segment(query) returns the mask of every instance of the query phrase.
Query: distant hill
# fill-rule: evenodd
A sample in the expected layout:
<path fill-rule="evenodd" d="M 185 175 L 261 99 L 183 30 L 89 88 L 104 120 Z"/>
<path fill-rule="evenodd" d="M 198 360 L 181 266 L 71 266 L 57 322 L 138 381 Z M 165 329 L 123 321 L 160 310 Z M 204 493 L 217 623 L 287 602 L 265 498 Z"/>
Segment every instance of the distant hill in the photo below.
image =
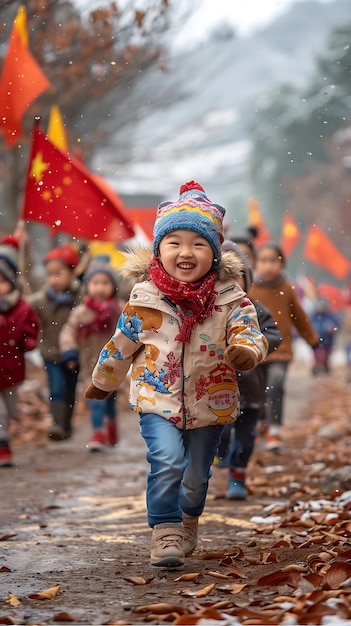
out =
<path fill-rule="evenodd" d="M 195 50 L 173 53 L 169 58 L 167 71 L 160 71 L 157 67 L 147 72 L 131 91 L 130 97 L 121 103 L 111 94 L 111 120 L 118 119 L 119 131 L 111 132 L 108 144 L 96 153 L 93 163 L 120 193 L 146 195 L 151 193 L 166 197 L 174 197 L 180 183 L 189 178 L 198 179 L 218 202 L 224 202 L 235 186 L 237 191 L 250 189 L 246 172 L 249 149 L 248 128 L 266 94 L 284 82 L 292 82 L 298 85 L 306 84 L 313 71 L 315 60 L 326 48 L 330 31 L 336 26 L 350 19 L 350 0 L 336 0 L 326 3 L 311 0 L 293 4 L 288 11 L 262 30 L 249 37 L 243 38 L 228 34 L 228 29 L 223 29 L 222 39 L 218 28 L 214 28 L 214 34 Z M 132 113 L 136 103 L 143 102 L 142 113 L 137 120 Z"/>

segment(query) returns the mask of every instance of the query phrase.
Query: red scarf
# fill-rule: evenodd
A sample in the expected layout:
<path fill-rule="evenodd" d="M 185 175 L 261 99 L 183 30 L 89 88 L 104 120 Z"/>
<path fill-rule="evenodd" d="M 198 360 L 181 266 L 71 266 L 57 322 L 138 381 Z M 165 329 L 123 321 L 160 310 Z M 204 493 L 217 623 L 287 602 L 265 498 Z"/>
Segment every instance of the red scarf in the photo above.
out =
<path fill-rule="evenodd" d="M 181 326 L 180 331 L 176 337 L 179 342 L 190 343 L 193 328 L 196 323 L 203 323 L 204 320 L 211 316 L 215 300 L 218 294 L 214 289 L 215 282 L 217 278 L 217 272 L 213 271 L 206 275 L 206 277 L 194 283 L 188 283 L 182 282 L 170 276 L 164 269 L 160 261 L 155 256 L 150 261 L 149 270 L 151 280 L 160 291 L 175 304 L 179 307 L 180 312 L 177 312 L 181 319 Z"/>
<path fill-rule="evenodd" d="M 83 299 L 84 304 L 90 309 L 94 311 L 95 315 L 92 321 L 79 327 L 78 332 L 80 339 L 85 339 L 93 334 L 104 332 L 112 334 L 114 332 L 119 313 L 119 306 L 115 299 L 113 298 L 101 302 L 93 299 L 89 296 L 85 296 Z"/>

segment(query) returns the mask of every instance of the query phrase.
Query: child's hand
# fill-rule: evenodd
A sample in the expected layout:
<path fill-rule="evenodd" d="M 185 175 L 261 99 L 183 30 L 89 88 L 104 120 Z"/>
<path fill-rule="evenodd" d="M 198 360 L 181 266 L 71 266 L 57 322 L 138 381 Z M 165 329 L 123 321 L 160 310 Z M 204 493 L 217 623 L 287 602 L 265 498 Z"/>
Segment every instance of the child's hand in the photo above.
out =
<path fill-rule="evenodd" d="M 113 392 L 113 391 L 109 392 L 101 390 L 97 388 L 91 383 L 85 391 L 84 396 L 88 399 L 92 399 L 103 400 L 110 396 Z"/>
<path fill-rule="evenodd" d="M 255 368 L 258 365 L 257 358 L 253 352 L 249 349 L 239 345 L 229 345 L 225 352 L 225 358 L 228 364 L 235 370 L 239 372 L 247 371 Z"/>

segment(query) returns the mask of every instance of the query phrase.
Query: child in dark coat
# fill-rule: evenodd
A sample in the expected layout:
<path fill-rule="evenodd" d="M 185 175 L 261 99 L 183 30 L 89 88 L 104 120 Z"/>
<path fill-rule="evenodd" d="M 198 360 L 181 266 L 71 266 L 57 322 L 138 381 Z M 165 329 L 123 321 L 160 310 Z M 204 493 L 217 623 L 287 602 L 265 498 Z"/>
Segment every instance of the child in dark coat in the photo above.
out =
<path fill-rule="evenodd" d="M 219 467 L 228 467 L 228 485 L 226 497 L 230 499 L 244 500 L 248 494 L 246 486 L 245 473 L 248 463 L 254 449 L 256 434 L 256 427 L 261 406 L 264 406 L 265 396 L 265 384 L 261 365 L 248 372 L 237 373 L 240 396 L 240 415 L 234 424 L 225 426 L 222 434 L 221 441 L 215 463 Z M 280 344 L 282 340 L 281 334 L 268 309 L 261 302 L 253 301 L 261 330 L 268 341 L 269 347 L 268 353 L 273 352 Z M 222 248 L 225 252 L 230 250 L 242 260 L 244 268 L 241 277 L 237 281 L 246 293 L 250 289 L 252 282 L 252 269 L 249 262 L 249 258 L 240 247 L 240 246 L 227 239 L 223 244 Z"/>
<path fill-rule="evenodd" d="M 9 420 L 15 416 L 17 407 L 17 386 L 25 379 L 25 362 L 24 353 L 32 350 L 36 347 L 38 338 L 39 322 L 37 315 L 30 305 L 22 296 L 18 284 L 18 242 L 12 237 L 7 237 L 0 243 L 0 467 L 12 466 L 12 455 L 10 447 Z"/>

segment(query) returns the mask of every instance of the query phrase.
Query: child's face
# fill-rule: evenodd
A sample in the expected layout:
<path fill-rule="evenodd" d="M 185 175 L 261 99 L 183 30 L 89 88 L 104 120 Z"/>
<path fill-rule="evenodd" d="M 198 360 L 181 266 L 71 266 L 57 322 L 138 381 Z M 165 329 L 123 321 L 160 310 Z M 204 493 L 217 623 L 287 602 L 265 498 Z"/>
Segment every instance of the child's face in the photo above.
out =
<path fill-rule="evenodd" d="M 255 258 L 249 246 L 244 243 L 236 243 L 237 246 L 243 253 L 247 258 L 251 268 L 255 268 Z"/>
<path fill-rule="evenodd" d="M 46 266 L 47 284 L 53 289 L 58 292 L 65 291 L 69 288 L 72 281 L 74 277 L 74 270 L 70 268 L 64 263 L 58 259 L 52 259 L 47 262 Z"/>
<path fill-rule="evenodd" d="M 262 249 L 263 250 L 258 251 L 255 266 L 255 268 L 260 278 L 266 281 L 271 281 L 278 277 L 283 267 L 282 260 L 278 254 L 276 250 L 267 247 Z"/>
<path fill-rule="evenodd" d="M 214 258 L 212 249 L 208 241 L 193 231 L 181 230 L 176 230 L 164 237 L 161 241 L 159 248 L 159 256 L 162 264 L 166 272 L 172 277 L 180 281 L 188 283 L 195 282 L 199 280 L 208 273 L 212 266 Z"/>
<path fill-rule="evenodd" d="M 13 286 L 11 282 L 10 281 L 6 279 L 4 275 L 0 273 L 0 297 L 6 296 L 8 294 L 13 290 Z"/>
<path fill-rule="evenodd" d="M 95 300 L 102 302 L 107 300 L 113 296 L 115 291 L 115 288 L 109 276 L 102 272 L 100 273 L 94 273 L 89 280 L 87 287 L 87 292 L 90 297 Z"/>

